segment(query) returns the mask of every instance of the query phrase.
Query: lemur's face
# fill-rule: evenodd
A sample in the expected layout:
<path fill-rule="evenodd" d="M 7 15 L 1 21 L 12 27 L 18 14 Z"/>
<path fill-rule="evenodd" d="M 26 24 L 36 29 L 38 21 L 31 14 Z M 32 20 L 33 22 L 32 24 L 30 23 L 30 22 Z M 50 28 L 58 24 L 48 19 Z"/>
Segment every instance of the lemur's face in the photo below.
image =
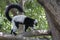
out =
<path fill-rule="evenodd" d="M 34 24 L 35 25 L 37 26 L 38 21 L 35 19 Z"/>

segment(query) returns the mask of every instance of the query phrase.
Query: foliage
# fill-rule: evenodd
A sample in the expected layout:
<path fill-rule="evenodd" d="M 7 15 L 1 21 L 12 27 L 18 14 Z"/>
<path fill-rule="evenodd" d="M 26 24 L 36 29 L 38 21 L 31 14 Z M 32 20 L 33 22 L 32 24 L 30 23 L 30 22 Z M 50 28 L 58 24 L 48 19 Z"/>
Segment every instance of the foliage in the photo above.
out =
<path fill-rule="evenodd" d="M 47 31 L 48 27 L 48 24 L 46 19 L 45 12 L 44 8 L 39 4 L 38 4 L 36 0 L 27 0 L 24 6 L 24 9 L 26 13 L 24 14 L 30 17 L 38 20 L 38 26 L 34 27 L 37 29 L 46 29 Z M 5 15 L 5 11 L 7 3 L 6 1 L 9 1 L 7 0 L 0 0 L 0 31 L 6 32 L 10 32 L 11 28 L 11 23 L 6 19 Z M 19 0 L 9 0 L 11 3 L 15 3 L 19 2 Z"/>
<path fill-rule="evenodd" d="M 31 1 L 27 1 L 25 4 L 25 11 L 26 13 L 24 14 L 30 17 L 38 20 L 38 26 L 34 27 L 37 29 L 44 29 L 42 30 L 46 29 L 47 31 L 48 27 L 48 24 L 46 18 L 45 11 L 43 7 L 39 4 L 38 4 L 36 0 L 29 0 Z"/>

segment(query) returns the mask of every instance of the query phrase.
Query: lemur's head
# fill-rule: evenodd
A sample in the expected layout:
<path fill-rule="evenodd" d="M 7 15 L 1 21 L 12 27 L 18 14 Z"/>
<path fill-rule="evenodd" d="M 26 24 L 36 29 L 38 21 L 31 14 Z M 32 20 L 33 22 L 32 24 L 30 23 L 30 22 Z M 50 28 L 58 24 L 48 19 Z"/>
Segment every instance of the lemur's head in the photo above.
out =
<path fill-rule="evenodd" d="M 34 25 L 38 26 L 37 25 L 38 22 L 36 18 L 34 21 Z"/>

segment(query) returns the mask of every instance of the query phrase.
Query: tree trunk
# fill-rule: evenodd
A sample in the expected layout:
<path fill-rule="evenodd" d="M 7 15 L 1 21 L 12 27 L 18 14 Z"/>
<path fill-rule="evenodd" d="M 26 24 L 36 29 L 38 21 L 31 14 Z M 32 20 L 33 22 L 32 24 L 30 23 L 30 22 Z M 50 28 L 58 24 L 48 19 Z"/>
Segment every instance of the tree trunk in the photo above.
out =
<path fill-rule="evenodd" d="M 25 29 L 24 25 L 19 24 L 19 29 L 18 30 L 19 34 L 23 33 L 24 31 L 24 27 Z M 20 4 L 23 9 L 24 9 L 24 1 L 26 0 L 20 0 L 19 4 Z M 25 14 L 20 12 L 19 15 L 23 14 L 21 15 L 23 15 Z"/>
<path fill-rule="evenodd" d="M 60 0 L 38 0 L 39 3 L 45 8 L 46 12 L 47 19 L 49 24 L 49 28 L 50 27 L 53 39 L 54 40 L 60 40 Z"/>

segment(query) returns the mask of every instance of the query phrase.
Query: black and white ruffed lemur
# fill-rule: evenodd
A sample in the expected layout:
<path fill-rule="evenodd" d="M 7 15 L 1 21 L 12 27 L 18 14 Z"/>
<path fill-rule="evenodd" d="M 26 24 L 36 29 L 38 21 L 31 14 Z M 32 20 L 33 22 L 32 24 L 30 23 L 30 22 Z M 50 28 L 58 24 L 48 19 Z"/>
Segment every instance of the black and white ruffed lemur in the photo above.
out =
<path fill-rule="evenodd" d="M 24 12 L 21 6 L 20 6 L 16 4 L 10 4 L 12 5 L 8 5 L 8 7 L 6 9 L 5 14 L 7 19 L 11 22 L 12 22 L 13 27 L 12 27 L 11 31 L 11 35 L 13 33 L 15 35 L 17 35 L 16 31 L 19 27 L 19 24 L 25 25 L 24 28 L 25 26 L 24 31 L 25 31 L 25 33 L 28 28 L 29 27 L 34 30 L 34 26 L 37 25 L 37 20 L 35 19 L 30 18 L 24 15 L 17 15 L 12 18 L 9 16 L 9 11 L 13 8 L 15 8 L 19 10 L 17 11 L 24 13 Z"/>

